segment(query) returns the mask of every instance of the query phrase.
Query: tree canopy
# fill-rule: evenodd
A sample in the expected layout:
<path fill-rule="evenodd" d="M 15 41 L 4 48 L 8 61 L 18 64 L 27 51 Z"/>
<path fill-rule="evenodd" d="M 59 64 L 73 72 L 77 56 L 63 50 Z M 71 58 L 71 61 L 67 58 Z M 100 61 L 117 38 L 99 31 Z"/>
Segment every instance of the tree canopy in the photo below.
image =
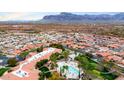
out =
<path fill-rule="evenodd" d="M 40 67 L 44 66 L 44 63 L 45 65 L 48 61 L 48 59 L 45 59 L 41 60 L 41 61 L 36 63 L 36 68 L 40 68 Z"/>
<path fill-rule="evenodd" d="M 9 58 L 7 62 L 10 67 L 13 67 L 17 65 L 17 61 L 16 58 L 10 58 L 10 60 Z"/>
<path fill-rule="evenodd" d="M 38 53 L 43 51 L 43 46 L 42 46 L 38 48 L 37 47 L 37 51 Z"/>
<path fill-rule="evenodd" d="M 65 50 L 63 46 L 64 45 L 58 44 L 51 44 L 50 47 L 61 49 L 64 51 Z"/>

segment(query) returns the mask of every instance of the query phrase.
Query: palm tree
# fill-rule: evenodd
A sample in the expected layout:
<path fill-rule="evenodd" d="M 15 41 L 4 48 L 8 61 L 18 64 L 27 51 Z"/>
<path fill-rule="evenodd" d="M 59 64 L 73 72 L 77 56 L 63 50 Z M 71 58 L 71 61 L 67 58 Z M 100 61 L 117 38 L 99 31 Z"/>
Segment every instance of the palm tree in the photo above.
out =
<path fill-rule="evenodd" d="M 69 55 L 69 51 L 63 51 L 63 55 L 65 59 L 66 62 L 67 60 Z"/>
<path fill-rule="evenodd" d="M 81 65 L 80 61 L 78 65 L 79 71 L 79 80 L 81 77 Z"/>

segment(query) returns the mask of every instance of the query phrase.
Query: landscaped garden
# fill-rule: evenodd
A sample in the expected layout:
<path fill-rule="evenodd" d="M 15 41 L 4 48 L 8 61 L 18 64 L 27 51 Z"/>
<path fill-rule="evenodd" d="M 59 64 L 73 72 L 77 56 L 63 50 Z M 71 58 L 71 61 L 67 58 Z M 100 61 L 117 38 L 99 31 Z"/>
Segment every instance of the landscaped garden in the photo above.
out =
<path fill-rule="evenodd" d="M 39 80 L 50 79 L 51 80 L 56 79 L 56 80 L 60 79 L 64 79 L 63 76 L 62 78 L 58 72 L 56 72 L 57 64 L 58 60 L 65 59 L 65 61 L 68 57 L 69 53 L 69 51 L 65 50 L 62 45 L 57 44 L 53 44 L 49 46 L 52 46 L 50 47 L 58 48 L 64 50 L 60 53 L 54 53 L 50 56 L 49 60 L 47 59 L 42 60 L 36 63 L 36 69 L 39 69 L 40 73 L 39 74 Z M 44 65 L 48 64 L 47 63 L 50 65 L 48 67 Z M 49 61 L 50 63 L 48 63 Z"/>
<path fill-rule="evenodd" d="M 86 79 L 106 79 L 104 80 L 108 79 L 106 80 L 112 80 L 116 78 L 117 76 L 117 74 L 113 72 L 112 73 L 108 73 L 110 72 L 105 66 L 101 65 L 94 61 L 92 59 L 85 55 L 81 55 L 81 54 L 74 59 L 78 61 L 79 61 L 79 68 L 80 66 L 83 70 L 85 75 L 87 75 L 87 77 L 90 77 Z"/>
<path fill-rule="evenodd" d="M 7 71 L 11 68 L 0 68 L 0 77 Z"/>

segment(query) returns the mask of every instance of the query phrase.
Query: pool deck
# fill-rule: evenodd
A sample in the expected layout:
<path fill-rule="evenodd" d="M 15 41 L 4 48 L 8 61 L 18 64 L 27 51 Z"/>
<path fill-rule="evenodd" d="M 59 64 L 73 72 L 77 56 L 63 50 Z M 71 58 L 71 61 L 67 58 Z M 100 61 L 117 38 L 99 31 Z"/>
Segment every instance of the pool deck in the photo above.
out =
<path fill-rule="evenodd" d="M 77 63 L 76 63 L 72 61 L 65 63 L 67 62 L 61 61 L 63 62 L 58 62 L 58 66 L 57 71 L 60 72 L 60 68 L 63 66 L 68 66 L 69 67 L 68 70 L 67 70 L 62 74 L 66 74 L 66 78 L 69 79 L 78 79 L 79 73 L 78 74 L 79 70 Z"/>

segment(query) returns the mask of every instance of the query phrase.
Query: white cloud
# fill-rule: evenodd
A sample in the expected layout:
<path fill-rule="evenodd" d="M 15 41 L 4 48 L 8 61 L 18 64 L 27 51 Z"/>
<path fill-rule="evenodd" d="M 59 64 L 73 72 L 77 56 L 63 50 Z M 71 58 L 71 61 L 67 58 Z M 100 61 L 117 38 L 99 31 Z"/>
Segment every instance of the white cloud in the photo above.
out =
<path fill-rule="evenodd" d="M 56 12 L 0 12 L 0 21 L 4 21 L 15 20 L 38 20 L 43 18 L 43 16 L 48 15 L 55 14 L 59 14 Z"/>
<path fill-rule="evenodd" d="M 23 13 L 19 12 L 16 12 L 12 13 L 8 13 L 5 15 L 1 15 L 0 18 L 1 21 L 14 20 L 20 20 L 26 17 L 29 13 Z"/>

